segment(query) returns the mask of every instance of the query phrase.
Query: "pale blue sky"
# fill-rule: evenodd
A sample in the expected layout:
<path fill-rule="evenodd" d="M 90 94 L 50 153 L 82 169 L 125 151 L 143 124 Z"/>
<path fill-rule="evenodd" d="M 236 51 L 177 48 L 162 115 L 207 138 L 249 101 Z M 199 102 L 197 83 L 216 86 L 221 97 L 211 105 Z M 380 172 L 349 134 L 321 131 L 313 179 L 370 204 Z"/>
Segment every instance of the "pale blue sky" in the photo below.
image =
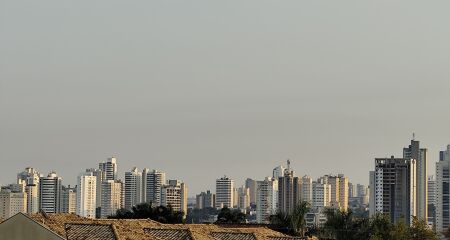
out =
<path fill-rule="evenodd" d="M 378 1 L 154 1 L 19 1 L 0 0 L 0 185 L 15 181 L 15 174 L 27 166 L 34 166 L 44 174 L 53 169 L 63 176 L 65 183 L 74 185 L 77 173 L 113 155 L 118 157 L 121 174 L 134 166 L 160 169 L 167 172 L 169 177 L 182 179 L 187 183 L 193 195 L 203 190 L 214 189 L 215 178 L 227 174 L 241 184 L 246 177 L 260 179 L 271 174 L 272 168 L 290 158 L 297 173 L 317 176 L 329 173 L 344 173 L 354 182 L 366 183 L 374 158 L 401 154 L 402 148 L 408 144 L 413 131 L 430 152 L 429 167 L 431 173 L 440 150 L 450 143 L 450 28 L 449 1 L 382 0 Z"/>

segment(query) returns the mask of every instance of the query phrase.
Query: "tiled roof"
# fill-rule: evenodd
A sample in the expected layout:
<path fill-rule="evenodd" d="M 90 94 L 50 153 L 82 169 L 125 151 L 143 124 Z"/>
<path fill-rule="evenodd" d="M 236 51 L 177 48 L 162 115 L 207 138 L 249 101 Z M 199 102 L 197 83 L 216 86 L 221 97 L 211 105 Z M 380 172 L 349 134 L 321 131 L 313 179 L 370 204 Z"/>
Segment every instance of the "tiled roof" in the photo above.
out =
<path fill-rule="evenodd" d="M 188 233 L 190 238 L 186 238 L 186 240 L 217 240 L 228 239 L 233 240 L 237 239 L 242 240 L 272 240 L 272 237 L 284 237 L 288 236 L 265 227 L 259 226 L 251 227 L 245 226 L 239 227 L 238 225 L 231 227 L 224 227 L 213 224 L 164 224 L 146 219 L 111 219 L 93 220 L 77 216 L 74 214 L 46 214 L 49 216 L 44 216 L 41 214 L 35 214 L 31 216 L 34 221 L 48 228 L 63 237 L 66 237 L 66 225 L 72 226 L 77 224 L 86 225 L 107 225 L 115 234 L 116 239 L 121 240 L 165 240 L 164 236 L 171 236 L 169 233 L 181 234 Z M 149 231 L 143 229 L 164 229 L 157 233 L 162 235 L 156 236 L 157 231 Z M 87 240 L 92 239 L 96 239 L 89 236 Z M 176 235 L 179 236 L 186 236 L 184 235 Z"/>
<path fill-rule="evenodd" d="M 189 230 L 187 229 L 173 229 L 153 228 L 146 228 L 145 227 L 144 232 L 156 238 L 163 240 L 192 240 L 191 234 Z"/>
<path fill-rule="evenodd" d="M 214 239 L 221 240 L 257 240 L 254 234 L 252 233 L 246 233 L 228 232 L 212 232 L 211 235 Z"/>
<path fill-rule="evenodd" d="M 86 239 L 93 240 L 117 240 L 114 230 L 111 224 L 104 225 L 102 224 L 92 224 L 70 223 L 66 223 L 65 228 L 67 240 L 88 240 Z"/>
<path fill-rule="evenodd" d="M 295 237 L 283 237 L 279 236 L 277 237 L 269 237 L 269 240 L 304 240 L 307 238 Z"/>

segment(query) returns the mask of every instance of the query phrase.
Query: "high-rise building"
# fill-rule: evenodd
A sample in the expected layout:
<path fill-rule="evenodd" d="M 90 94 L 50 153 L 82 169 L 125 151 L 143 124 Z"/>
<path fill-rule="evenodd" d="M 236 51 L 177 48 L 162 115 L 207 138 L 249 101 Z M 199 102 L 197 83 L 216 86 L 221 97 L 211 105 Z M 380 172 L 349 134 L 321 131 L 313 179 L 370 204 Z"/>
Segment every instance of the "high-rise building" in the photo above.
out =
<path fill-rule="evenodd" d="M 27 209 L 27 194 L 24 192 L 13 192 L 9 189 L 2 189 L 0 192 L 0 219 L 7 219 L 11 217 L 20 212 L 25 213 L 26 213 Z"/>
<path fill-rule="evenodd" d="M 290 166 L 290 162 L 291 161 L 287 160 L 287 167 L 284 172 L 283 177 L 278 177 L 278 206 L 280 211 L 284 213 L 291 213 L 296 205 L 301 201 L 301 196 L 302 192 L 301 185 L 301 179 L 294 176 L 294 171 L 291 170 Z"/>
<path fill-rule="evenodd" d="M 347 211 L 348 205 L 348 178 L 341 174 L 337 175 L 339 176 L 327 175 L 323 176 L 322 178 L 324 182 L 330 184 L 331 188 L 331 194 L 330 207 L 342 209 L 341 210 Z"/>
<path fill-rule="evenodd" d="M 100 218 L 101 212 L 102 192 L 102 182 L 106 180 L 106 172 L 103 171 L 99 169 L 91 168 L 90 169 L 86 169 L 86 173 L 90 176 L 94 176 L 96 179 L 96 184 L 95 189 L 96 193 L 95 208 L 95 218 Z"/>
<path fill-rule="evenodd" d="M 30 214 L 37 213 L 39 210 L 39 180 L 41 176 L 41 174 L 31 167 L 27 167 L 24 171 L 17 174 L 17 183 L 25 183 L 25 191 L 27 195 L 27 210 L 26 212 Z"/>
<path fill-rule="evenodd" d="M 102 195 L 101 214 L 101 218 L 106 218 L 109 216 L 115 215 L 117 211 L 117 210 L 121 209 L 122 205 L 122 189 L 123 183 L 119 180 L 107 180 L 102 183 Z"/>
<path fill-rule="evenodd" d="M 405 221 L 406 224 L 411 224 L 413 216 L 416 216 L 416 163 L 416 159 L 404 158 L 394 158 L 393 156 L 390 158 L 375 158 L 375 170 L 373 176 L 374 179 L 369 182 L 374 185 L 369 188 L 374 190 L 374 203 L 375 207 L 373 211 L 386 214 L 390 217 L 391 222 L 395 223 L 401 220 Z"/>
<path fill-rule="evenodd" d="M 312 204 L 313 194 L 313 187 L 312 182 L 313 184 L 312 178 L 306 175 L 302 177 L 302 188 L 301 200 L 304 201 L 309 202 L 307 203 Z"/>
<path fill-rule="evenodd" d="M 76 193 L 77 191 L 76 211 L 77 215 L 84 217 L 93 219 L 97 217 L 96 210 L 97 206 L 96 202 L 97 198 L 96 193 L 97 195 L 97 176 L 95 176 L 93 172 L 88 172 L 88 171 L 80 174 L 77 179 L 77 188 Z"/>
<path fill-rule="evenodd" d="M 170 180 L 169 179 L 168 184 L 163 185 L 161 189 L 161 205 L 166 207 L 171 206 L 174 211 L 182 211 L 185 215 L 187 212 L 187 189 L 186 185 L 182 182 L 178 180 Z"/>
<path fill-rule="evenodd" d="M 428 188 L 427 179 L 427 148 L 420 148 L 420 142 L 413 139 L 408 147 L 403 149 L 403 158 L 410 159 L 415 159 L 416 161 L 417 174 L 416 185 L 417 189 L 416 196 L 416 209 L 417 217 L 423 220 L 427 220 L 428 214 L 428 202 L 427 193 L 428 195 L 427 186 Z"/>
<path fill-rule="evenodd" d="M 57 172 L 51 172 L 45 177 L 40 177 L 39 184 L 39 205 L 40 210 L 49 213 L 59 213 L 61 209 L 60 206 L 61 201 L 62 181 L 61 177 L 58 177 Z"/>
<path fill-rule="evenodd" d="M 319 181 L 314 181 L 312 184 L 312 208 L 318 212 L 319 212 L 325 208 L 330 206 L 331 198 L 331 185 L 327 183 L 322 179 L 317 180 Z"/>
<path fill-rule="evenodd" d="M 256 204 L 257 192 L 257 181 L 249 178 L 247 178 L 245 182 L 245 187 L 249 189 L 250 199 L 250 203 L 252 204 Z"/>
<path fill-rule="evenodd" d="M 273 169 L 273 172 L 272 177 L 275 179 L 280 179 L 278 178 L 283 177 L 286 170 L 286 168 L 281 165 L 278 166 Z"/>
<path fill-rule="evenodd" d="M 355 195 L 358 197 L 363 197 L 367 194 L 367 190 L 368 190 L 366 186 L 361 184 L 357 184 L 356 187 L 357 194 Z"/>
<path fill-rule="evenodd" d="M 436 181 L 434 175 L 430 175 L 429 177 L 428 175 L 428 223 L 434 225 L 435 225 L 436 214 L 435 209 L 436 206 L 435 201 L 436 203 L 435 199 Z"/>
<path fill-rule="evenodd" d="M 118 172 L 117 159 L 114 157 L 109 157 L 106 162 L 103 162 L 99 163 L 99 169 L 104 172 L 105 172 L 105 181 L 108 180 L 117 180 L 118 178 Z"/>
<path fill-rule="evenodd" d="M 440 233 L 444 231 L 450 227 L 450 144 L 445 151 L 440 151 L 439 160 L 436 164 L 436 173 L 435 196 L 435 205 L 436 227 L 436 232 Z"/>
<path fill-rule="evenodd" d="M 141 192 L 142 198 L 142 202 L 148 202 L 147 197 L 148 196 L 147 191 L 148 187 L 147 186 L 148 180 L 148 176 L 150 172 L 151 171 L 147 168 L 144 168 L 142 172 L 142 188 Z"/>
<path fill-rule="evenodd" d="M 239 188 L 238 187 L 237 196 L 238 196 L 237 203 L 237 208 L 241 210 L 244 213 L 246 213 L 248 208 L 250 208 L 250 190 L 244 186 L 243 186 Z"/>
<path fill-rule="evenodd" d="M 215 206 L 215 194 L 212 194 L 209 190 L 205 193 L 206 192 L 202 192 L 196 196 L 196 208 L 200 209 L 207 208 L 214 208 Z"/>
<path fill-rule="evenodd" d="M 221 208 L 225 207 L 232 208 L 234 205 L 234 180 L 231 179 L 225 176 L 221 178 L 216 180 L 216 208 Z"/>
<path fill-rule="evenodd" d="M 137 168 L 135 167 L 129 172 L 125 172 L 125 203 L 124 205 L 126 209 L 130 210 L 134 206 L 138 204 L 143 202 L 143 198 L 142 191 L 143 190 L 142 183 L 142 172 L 139 172 Z"/>
<path fill-rule="evenodd" d="M 348 184 L 348 196 L 349 198 L 353 198 L 357 197 L 357 185 L 354 184 L 350 182 Z"/>
<path fill-rule="evenodd" d="M 277 212 L 278 206 L 278 180 L 273 178 L 266 177 L 264 181 L 257 181 L 257 190 L 256 213 L 256 218 L 258 223 L 269 223 L 269 217 Z"/>
<path fill-rule="evenodd" d="M 154 206 L 158 206 L 161 205 L 161 190 L 162 186 L 166 184 L 166 176 L 164 172 L 156 170 L 153 170 L 147 174 L 147 189 L 146 194 L 147 192 L 147 196 L 146 198 L 147 202 L 152 202 Z"/>
<path fill-rule="evenodd" d="M 76 213 L 76 204 L 77 200 L 76 191 L 76 187 L 70 187 L 70 185 L 68 186 L 63 186 L 62 188 L 61 201 L 61 213 L 65 213 L 74 214 Z"/>

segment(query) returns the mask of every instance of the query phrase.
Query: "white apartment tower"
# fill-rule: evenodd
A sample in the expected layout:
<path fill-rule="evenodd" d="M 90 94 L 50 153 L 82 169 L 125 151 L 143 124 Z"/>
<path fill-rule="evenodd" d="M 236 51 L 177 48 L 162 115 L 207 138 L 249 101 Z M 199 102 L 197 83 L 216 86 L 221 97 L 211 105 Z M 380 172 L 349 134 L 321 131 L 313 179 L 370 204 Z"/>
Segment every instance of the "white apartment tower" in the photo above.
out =
<path fill-rule="evenodd" d="M 60 207 L 61 200 L 62 182 L 62 178 L 58 177 L 56 172 L 50 172 L 47 177 L 40 177 L 39 184 L 39 206 L 40 210 L 49 213 L 59 213 L 61 208 Z"/>
<path fill-rule="evenodd" d="M 320 181 L 314 182 L 312 184 L 312 208 L 318 211 L 320 211 L 326 207 L 330 207 L 331 197 L 331 185 L 320 179 L 318 180 Z"/>
<path fill-rule="evenodd" d="M 169 183 L 161 187 L 161 205 L 166 207 L 170 206 L 172 207 L 174 211 L 182 211 L 185 215 L 187 212 L 187 189 L 186 185 L 182 182 L 178 180 L 170 180 L 167 182 Z"/>
<path fill-rule="evenodd" d="M 234 180 L 231 179 L 225 176 L 221 178 L 216 180 L 216 208 L 221 208 L 225 207 L 232 208 L 234 205 Z"/>
<path fill-rule="evenodd" d="M 215 206 L 215 194 L 212 194 L 209 189 L 207 192 L 202 192 L 196 196 L 196 208 L 200 209 L 209 208 L 214 208 Z"/>
<path fill-rule="evenodd" d="M 13 192 L 9 189 L 2 189 L 0 192 L 0 219 L 6 220 L 7 219 L 11 217 L 20 212 L 22 213 L 26 213 L 27 209 L 27 194 L 24 192 Z"/>
<path fill-rule="evenodd" d="M 143 188 L 142 183 L 142 172 L 139 172 L 137 168 L 135 167 L 129 172 L 125 172 L 125 200 L 124 207 L 129 210 L 131 210 L 133 206 L 143 202 L 143 196 L 142 192 Z"/>
<path fill-rule="evenodd" d="M 161 205 L 161 190 L 162 186 L 166 184 L 166 176 L 164 172 L 157 170 L 153 170 L 147 174 L 146 184 L 147 186 L 146 194 L 146 198 L 147 202 L 152 202 L 154 206 L 158 206 Z"/>
<path fill-rule="evenodd" d="M 436 173 L 435 196 L 435 204 L 436 226 L 436 232 L 440 233 L 444 231 L 450 227 L 450 145 L 448 145 L 446 150 L 440 152 L 439 158 L 439 162 L 436 163 Z"/>
<path fill-rule="evenodd" d="M 25 191 L 27 195 L 27 210 L 26 212 L 30 214 L 37 213 L 39 210 L 39 180 L 41 176 L 39 172 L 37 172 L 34 168 L 30 167 L 28 167 L 22 172 L 17 174 L 17 183 L 24 182 L 25 184 Z"/>
<path fill-rule="evenodd" d="M 106 180 L 106 172 L 103 171 L 99 169 L 91 168 L 90 169 L 86 169 L 86 173 L 91 176 L 94 176 L 96 179 L 96 185 L 95 189 L 96 193 L 96 198 L 95 205 L 96 203 L 95 209 L 96 207 L 96 213 L 95 217 L 98 218 L 100 218 L 101 205 L 102 199 L 101 201 L 102 194 L 101 189 L 102 191 L 102 182 Z"/>
<path fill-rule="evenodd" d="M 269 217 L 277 212 L 278 206 L 278 180 L 273 178 L 266 177 L 264 181 L 257 181 L 257 190 L 256 213 L 256 218 L 258 223 L 269 223 Z"/>
<path fill-rule="evenodd" d="M 76 187 L 74 188 L 69 186 L 67 187 L 63 186 L 62 188 L 61 201 L 61 213 L 65 213 L 74 214 L 76 213 L 76 204 L 77 200 L 76 193 Z"/>
<path fill-rule="evenodd" d="M 238 188 L 237 195 L 238 196 L 237 203 L 237 208 L 241 210 L 244 213 L 246 213 L 248 208 L 250 207 L 250 189 L 245 187 L 246 186 L 241 186 L 243 187 Z"/>
<path fill-rule="evenodd" d="M 107 180 L 102 183 L 102 193 L 101 214 L 101 218 L 106 218 L 109 216 L 115 215 L 118 209 L 122 208 L 122 187 L 123 183 L 118 180 Z"/>
<path fill-rule="evenodd" d="M 96 203 L 97 195 L 96 197 L 97 191 L 97 178 L 93 172 L 86 172 L 82 173 L 78 176 L 77 187 L 77 201 L 76 205 L 77 207 L 76 214 L 80 216 L 93 219 L 96 218 Z"/>

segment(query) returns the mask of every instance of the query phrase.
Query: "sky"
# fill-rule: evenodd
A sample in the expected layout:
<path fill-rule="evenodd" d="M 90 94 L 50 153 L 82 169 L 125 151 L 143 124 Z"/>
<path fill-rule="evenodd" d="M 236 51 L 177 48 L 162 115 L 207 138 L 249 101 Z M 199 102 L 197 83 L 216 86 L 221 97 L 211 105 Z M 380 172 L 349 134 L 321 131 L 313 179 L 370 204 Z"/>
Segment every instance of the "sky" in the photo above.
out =
<path fill-rule="evenodd" d="M 348 176 L 351 182 L 367 184 L 375 157 L 401 156 L 403 147 L 407 146 L 414 132 L 421 145 L 429 149 L 429 174 L 433 173 L 439 152 L 450 143 L 450 28 L 449 1 L 382 0 L 378 1 L 334 1 L 314 0 L 292 1 L 157 1 L 120 1 L 112 0 L 68 1 L 52 0 L 42 1 L 0 0 L 0 185 L 15 182 L 16 174 L 28 166 L 34 166 L 44 175 L 53 170 L 63 177 L 63 184 L 75 184 L 77 175 L 86 168 L 98 167 L 98 163 L 111 156 L 117 156 L 121 175 L 133 167 L 157 169 L 167 172 L 167 178 L 183 180 L 189 186 L 190 196 L 209 189 L 215 191 L 215 179 L 228 175 L 240 186 L 247 177 L 261 179 L 272 174 L 272 169 L 290 159 L 294 170 L 301 176 L 307 174 L 315 178 L 328 173 L 342 173 Z"/>

